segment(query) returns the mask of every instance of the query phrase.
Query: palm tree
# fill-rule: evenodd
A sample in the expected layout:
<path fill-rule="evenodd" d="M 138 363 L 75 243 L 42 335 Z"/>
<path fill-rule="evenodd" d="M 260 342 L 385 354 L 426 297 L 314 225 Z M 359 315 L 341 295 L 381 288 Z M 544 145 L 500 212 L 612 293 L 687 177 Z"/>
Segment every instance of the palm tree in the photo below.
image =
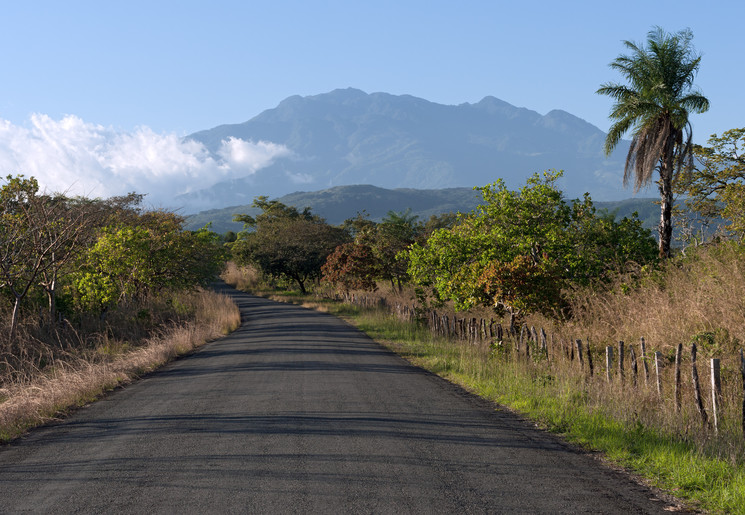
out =
<path fill-rule="evenodd" d="M 702 57 L 695 54 L 691 42 L 693 35 L 689 28 L 671 35 L 657 26 L 648 33 L 646 48 L 628 41 L 623 42 L 632 54 L 619 56 L 609 65 L 623 75 L 629 84 L 604 83 L 596 93 L 611 96 L 615 101 L 610 116 L 615 122 L 610 129 L 605 142 L 604 152 L 609 155 L 627 131 L 632 130 L 633 135 L 624 170 L 624 186 L 633 176 L 635 193 L 650 182 L 656 169 L 659 173 L 658 185 L 661 198 L 661 217 L 659 227 L 659 253 L 662 258 L 669 257 L 672 232 L 671 218 L 673 199 L 672 183 L 675 176 L 692 165 L 692 128 L 688 119 L 691 112 L 702 113 L 709 109 L 709 101 L 692 85 Z"/>

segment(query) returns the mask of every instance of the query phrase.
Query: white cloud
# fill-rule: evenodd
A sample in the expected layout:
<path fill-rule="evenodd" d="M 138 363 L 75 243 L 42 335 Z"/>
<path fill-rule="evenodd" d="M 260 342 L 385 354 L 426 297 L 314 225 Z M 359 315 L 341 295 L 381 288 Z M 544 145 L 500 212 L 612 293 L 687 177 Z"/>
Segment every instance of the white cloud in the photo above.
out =
<path fill-rule="evenodd" d="M 0 118 L 0 176 L 21 174 L 35 177 L 46 191 L 65 192 L 93 197 L 108 197 L 134 191 L 147 194 L 146 203 L 153 206 L 177 207 L 173 199 L 178 195 L 206 188 L 220 181 L 247 176 L 270 164 L 278 157 L 288 156 L 292 153 L 283 145 L 263 141 L 255 142 L 233 138 L 223 141 L 215 159 L 201 142 L 183 139 L 175 134 L 159 134 L 146 127 L 140 127 L 131 132 L 120 132 L 111 128 L 86 122 L 75 116 L 68 115 L 58 121 L 40 113 L 31 116 L 29 126 L 22 127 Z"/>

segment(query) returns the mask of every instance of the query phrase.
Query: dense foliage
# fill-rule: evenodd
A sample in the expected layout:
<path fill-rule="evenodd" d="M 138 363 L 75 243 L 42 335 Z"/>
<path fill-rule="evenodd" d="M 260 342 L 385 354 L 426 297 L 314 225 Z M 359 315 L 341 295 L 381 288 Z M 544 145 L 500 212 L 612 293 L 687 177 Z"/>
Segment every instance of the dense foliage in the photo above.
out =
<path fill-rule="evenodd" d="M 270 201 L 265 197 L 257 197 L 252 206 L 262 209 L 261 213 L 255 217 L 244 215 L 238 215 L 235 220 L 244 222 L 244 229 L 232 245 L 233 258 L 240 265 L 254 265 L 270 276 L 283 277 L 294 281 L 305 294 L 307 281 L 320 278 L 322 265 L 337 246 L 347 242 L 351 239 L 348 233 L 342 228 L 329 225 L 321 218 L 315 215 L 307 208 L 300 212 L 294 207 L 289 207 L 275 200 Z"/>
<path fill-rule="evenodd" d="M 453 228 L 435 230 L 425 244 L 415 243 L 406 254 L 409 263 L 408 270 L 415 285 L 430 287 L 437 300 L 452 300 L 457 309 L 466 309 L 480 304 L 517 313 L 535 311 L 552 312 L 562 307 L 561 291 L 571 283 L 588 284 L 624 267 L 630 261 L 646 263 L 654 259 L 656 244 L 648 230 L 643 229 L 637 217 L 616 222 L 612 216 L 598 216 L 589 196 L 568 204 L 556 184 L 561 172 L 547 172 L 541 177 L 535 174 L 520 191 L 509 191 L 501 180 L 480 189 L 485 202 L 475 211 L 462 216 Z"/>
<path fill-rule="evenodd" d="M 727 130 L 720 136 L 714 134 L 709 138 L 707 146 L 694 145 L 695 165 L 688 174 L 681 176 L 676 183 L 676 192 L 683 195 L 685 204 L 689 211 L 695 214 L 705 227 L 721 218 L 729 222 L 725 230 L 739 241 L 745 239 L 745 155 L 742 150 L 745 145 L 745 128 Z"/>
<path fill-rule="evenodd" d="M 359 289 L 370 291 L 377 289 L 377 280 L 390 281 L 391 287 L 401 291 L 403 283 L 409 282 L 408 263 L 405 252 L 412 243 L 423 240 L 436 229 L 453 226 L 455 219 L 455 215 L 448 213 L 439 216 L 433 215 L 424 223 L 418 222 L 418 217 L 411 215 L 410 209 L 403 212 L 389 211 L 380 223 L 376 223 L 361 215 L 354 219 L 347 220 L 345 226 L 355 240 L 338 248 L 329 257 L 323 268 L 323 279 L 344 291 Z"/>
<path fill-rule="evenodd" d="M 41 193 L 36 179 L 19 176 L 7 176 L 0 190 L 0 295 L 10 306 L 9 334 L 12 341 L 22 315 L 45 309 L 51 327 L 61 313 L 68 316 L 90 312 L 100 314 L 113 307 L 164 291 L 181 290 L 203 284 L 215 277 L 225 262 L 226 253 L 217 236 L 206 229 L 194 232 L 182 230 L 184 219 L 172 213 L 142 211 L 138 206 L 142 197 L 134 194 L 105 200 L 67 197 L 63 195 Z"/>

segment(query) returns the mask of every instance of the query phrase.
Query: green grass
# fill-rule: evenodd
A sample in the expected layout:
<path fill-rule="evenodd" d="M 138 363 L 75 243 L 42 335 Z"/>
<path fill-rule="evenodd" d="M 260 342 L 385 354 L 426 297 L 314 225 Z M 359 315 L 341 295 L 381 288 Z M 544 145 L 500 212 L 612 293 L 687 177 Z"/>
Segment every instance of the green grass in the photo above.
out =
<path fill-rule="evenodd" d="M 568 441 L 602 453 L 611 461 L 624 467 L 645 478 L 650 483 L 686 501 L 688 506 L 713 512 L 745 513 L 745 468 L 742 463 L 732 463 L 707 454 L 678 435 L 665 434 L 662 430 L 614 419 L 602 406 L 592 405 L 583 377 L 564 370 L 553 370 L 545 364 L 512 360 L 508 353 L 472 345 L 461 345 L 433 337 L 429 331 L 415 324 L 402 321 L 379 310 L 362 309 L 319 299 L 294 297 L 288 301 L 312 307 L 316 304 L 326 311 L 343 317 L 411 362 L 462 386 L 473 393 L 507 407 L 533 420 L 546 430 L 561 434 Z"/>

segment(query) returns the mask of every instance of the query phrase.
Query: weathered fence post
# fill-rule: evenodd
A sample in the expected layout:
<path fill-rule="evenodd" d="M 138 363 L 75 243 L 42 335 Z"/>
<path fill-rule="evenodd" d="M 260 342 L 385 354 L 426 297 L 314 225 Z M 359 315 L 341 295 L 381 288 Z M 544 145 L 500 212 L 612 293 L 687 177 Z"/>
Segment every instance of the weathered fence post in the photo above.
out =
<path fill-rule="evenodd" d="M 575 354 L 574 349 L 575 345 L 572 345 L 571 342 L 568 346 L 568 356 L 570 360 L 570 361 L 574 361 L 575 357 Z"/>
<path fill-rule="evenodd" d="M 715 433 L 718 433 L 719 419 L 719 414 L 721 406 L 721 391 L 720 360 L 717 358 L 711 358 L 711 379 L 713 424 Z"/>
<path fill-rule="evenodd" d="M 523 324 L 521 328 L 520 333 L 517 350 L 519 355 L 522 350 L 525 340 L 525 334 L 527 330 L 527 325 Z"/>
<path fill-rule="evenodd" d="M 680 412 L 682 403 L 681 398 L 681 373 L 682 351 L 683 346 L 680 342 L 677 347 L 675 362 L 675 402 L 676 410 Z"/>
<path fill-rule="evenodd" d="M 641 337 L 640 340 L 641 344 L 641 348 L 642 362 L 644 371 L 645 379 L 645 386 L 648 386 L 649 380 L 649 369 L 647 360 L 646 349 L 646 345 L 644 337 Z"/>
<path fill-rule="evenodd" d="M 513 339 L 516 334 L 515 321 L 515 317 L 514 313 L 510 313 L 509 320 L 509 332 Z"/>
<path fill-rule="evenodd" d="M 547 360 L 548 358 L 548 352 L 547 335 L 544 329 L 544 328 L 541 327 L 540 332 L 541 350 L 544 354 L 546 358 Z"/>
<path fill-rule="evenodd" d="M 632 379 L 632 383 L 634 388 L 638 387 L 637 386 L 638 371 L 636 357 L 634 348 L 633 344 L 630 344 L 629 349 L 629 359 L 631 363 Z"/>
<path fill-rule="evenodd" d="M 662 353 L 656 350 L 654 354 L 655 358 L 656 384 L 658 395 L 662 398 L 662 384 L 661 379 L 662 357 Z"/>
<path fill-rule="evenodd" d="M 619 371 L 620 381 L 623 382 L 624 380 L 624 365 L 625 349 L 625 345 L 624 341 L 619 340 L 618 345 L 618 349 Z"/>
<path fill-rule="evenodd" d="M 609 383 L 612 381 L 612 373 L 613 351 L 613 346 L 606 346 L 606 376 Z"/>
<path fill-rule="evenodd" d="M 578 338 L 575 342 L 577 351 L 577 355 L 581 370 L 584 370 L 584 363 L 582 353 L 582 341 Z"/>
<path fill-rule="evenodd" d="M 693 384 L 695 405 L 702 419 L 702 422 L 704 426 L 708 425 L 708 417 L 703 404 L 699 379 L 696 361 L 697 347 L 694 342 L 691 347 L 692 375 L 692 380 Z"/>

